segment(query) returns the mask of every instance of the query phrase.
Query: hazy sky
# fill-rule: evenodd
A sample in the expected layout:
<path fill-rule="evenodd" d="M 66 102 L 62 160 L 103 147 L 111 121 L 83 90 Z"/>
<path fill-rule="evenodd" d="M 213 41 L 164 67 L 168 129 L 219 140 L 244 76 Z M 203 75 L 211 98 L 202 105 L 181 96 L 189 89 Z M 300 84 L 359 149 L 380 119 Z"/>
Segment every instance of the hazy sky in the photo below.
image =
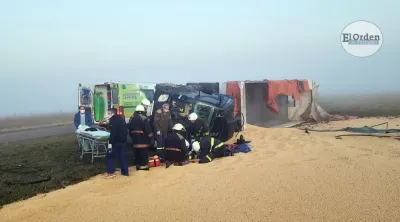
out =
<path fill-rule="evenodd" d="M 130 82 L 167 82 L 248 80 L 265 79 L 289 79 L 294 78 L 313 79 L 320 83 L 320 93 L 339 92 L 396 90 L 400 81 L 399 73 L 400 67 L 399 22 L 400 0 L 371 1 L 367 0 L 305 0 L 301 1 L 233 0 L 210 0 L 194 1 L 160 0 L 146 1 L 124 0 L 113 1 L 97 0 L 0 0 L 0 91 L 4 99 L 0 115 L 7 115 L 48 111 L 75 111 L 77 104 L 77 86 L 79 82 L 93 84 L 111 80 Z M 340 42 L 340 33 L 347 24 L 357 20 L 370 20 L 382 29 L 384 40 L 383 46 L 377 54 L 367 58 L 357 58 L 345 53 Z"/>

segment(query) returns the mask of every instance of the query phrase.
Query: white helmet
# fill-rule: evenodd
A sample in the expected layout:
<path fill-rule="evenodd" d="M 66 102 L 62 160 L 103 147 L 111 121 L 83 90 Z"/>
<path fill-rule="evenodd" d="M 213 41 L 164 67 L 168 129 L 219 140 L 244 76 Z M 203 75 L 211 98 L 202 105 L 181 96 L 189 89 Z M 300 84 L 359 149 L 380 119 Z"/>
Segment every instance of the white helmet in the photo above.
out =
<path fill-rule="evenodd" d="M 191 113 L 188 117 L 188 118 L 190 121 L 194 121 L 198 119 L 198 115 L 195 113 Z"/>
<path fill-rule="evenodd" d="M 175 124 L 172 128 L 172 130 L 175 130 L 180 131 L 185 130 L 185 129 L 183 125 L 179 123 Z"/>
<path fill-rule="evenodd" d="M 141 102 L 143 106 L 150 106 L 151 104 L 149 100 L 147 99 L 143 99 Z"/>
<path fill-rule="evenodd" d="M 190 145 L 188 141 L 186 139 L 185 141 L 186 146 L 188 149 Z"/>
<path fill-rule="evenodd" d="M 196 141 L 192 143 L 192 150 L 197 153 L 200 151 L 200 143 L 197 141 Z"/>
<path fill-rule="evenodd" d="M 137 105 L 135 109 L 135 111 L 138 111 L 145 112 L 145 109 L 143 105 Z"/>

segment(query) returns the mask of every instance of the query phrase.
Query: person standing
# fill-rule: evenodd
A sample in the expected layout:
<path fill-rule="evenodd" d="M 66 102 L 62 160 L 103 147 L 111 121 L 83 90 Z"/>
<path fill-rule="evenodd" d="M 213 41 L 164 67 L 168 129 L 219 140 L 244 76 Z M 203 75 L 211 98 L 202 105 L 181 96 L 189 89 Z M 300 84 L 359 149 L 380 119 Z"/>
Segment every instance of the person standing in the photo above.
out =
<path fill-rule="evenodd" d="M 127 160 L 125 154 L 125 149 L 127 141 L 127 130 L 125 120 L 119 115 L 117 115 L 117 108 L 111 108 L 108 114 L 110 118 L 109 123 L 110 134 L 108 147 L 106 156 L 107 172 L 109 177 L 115 177 L 115 170 L 114 159 L 117 155 L 119 160 L 121 170 L 121 174 L 125 176 L 129 176 Z"/>
<path fill-rule="evenodd" d="M 149 121 L 145 113 L 145 108 L 141 105 L 137 105 L 133 117 L 130 119 L 128 129 L 129 127 L 129 132 L 132 140 L 135 158 L 135 164 L 137 170 L 149 170 L 149 164 L 148 166 L 149 156 L 149 149 L 152 144 L 154 144 L 154 140 L 151 126 Z"/>
<path fill-rule="evenodd" d="M 74 119 L 74 123 L 75 129 L 78 129 L 79 125 L 85 125 L 90 127 L 92 124 L 92 117 L 90 112 L 86 112 L 86 110 L 84 106 L 80 106 L 79 109 L 79 111 L 75 114 Z"/>
<path fill-rule="evenodd" d="M 169 105 L 170 104 L 166 103 L 161 108 L 157 110 L 154 118 L 154 122 L 156 134 L 157 148 L 157 153 L 163 163 L 165 157 L 164 156 L 165 140 L 167 136 L 167 134 L 170 130 L 172 127 L 172 120 L 171 115 L 169 111 Z"/>

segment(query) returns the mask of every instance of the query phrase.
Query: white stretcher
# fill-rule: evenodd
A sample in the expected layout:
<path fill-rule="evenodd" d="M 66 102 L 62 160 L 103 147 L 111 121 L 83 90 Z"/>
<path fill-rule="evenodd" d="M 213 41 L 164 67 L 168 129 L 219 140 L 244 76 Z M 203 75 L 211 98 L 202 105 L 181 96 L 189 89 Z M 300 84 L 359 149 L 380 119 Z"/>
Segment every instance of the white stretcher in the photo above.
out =
<path fill-rule="evenodd" d="M 106 156 L 109 136 L 110 135 L 108 132 L 104 131 L 84 131 L 84 130 L 89 127 L 81 127 L 81 126 L 75 131 L 77 138 L 79 147 L 81 150 L 81 154 L 80 158 L 83 159 L 85 154 L 91 154 L 91 163 L 94 163 L 94 158 L 104 157 Z"/>

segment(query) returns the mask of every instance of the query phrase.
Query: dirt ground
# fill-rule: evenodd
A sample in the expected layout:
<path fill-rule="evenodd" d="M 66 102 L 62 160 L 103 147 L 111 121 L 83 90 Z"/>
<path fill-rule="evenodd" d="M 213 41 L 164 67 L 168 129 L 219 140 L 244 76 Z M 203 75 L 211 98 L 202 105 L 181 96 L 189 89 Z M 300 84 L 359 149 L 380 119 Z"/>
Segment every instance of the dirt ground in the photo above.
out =
<path fill-rule="evenodd" d="M 46 193 L 50 191 L 62 188 L 88 179 L 91 177 L 105 172 L 105 162 L 104 158 L 95 159 L 95 163 L 90 165 L 90 156 L 85 156 L 84 161 L 79 160 L 80 152 L 78 149 L 75 135 L 66 135 L 50 137 L 42 139 L 17 142 L 1 145 L 0 146 L 0 206 L 34 196 L 39 193 Z M 133 153 L 131 149 L 127 148 L 126 153 L 131 166 L 133 163 Z M 24 185 L 19 183 L 27 183 L 49 179 L 48 181 Z"/>
<path fill-rule="evenodd" d="M 41 115 L 40 115 L 13 117 L 0 118 L 0 131 L 6 129 L 10 129 L 28 127 L 43 125 L 58 124 L 64 124 L 73 123 L 74 113 L 55 113 L 53 114 L 49 114 L 45 116 Z"/>
<path fill-rule="evenodd" d="M 335 136 L 345 132 L 308 132 L 292 128 L 265 128 L 249 125 L 243 133 L 246 139 L 252 141 L 253 151 L 247 154 L 236 154 L 231 157 L 221 158 L 205 165 L 195 164 L 167 169 L 159 167 L 146 172 L 137 171 L 131 167 L 129 177 L 118 176 L 111 179 L 100 175 L 78 184 L 59 190 L 7 205 L 0 209 L 0 218 L 4 221 L 40 221 L 59 222 L 70 221 L 133 221 L 162 221 L 161 215 L 169 221 L 352 221 L 400 221 L 400 188 L 399 141 L 394 139 L 370 137 L 345 137 L 336 140 Z M 85 165 L 79 161 L 73 137 L 66 136 L 51 145 L 36 147 L 40 152 L 32 154 L 42 159 L 41 166 L 46 169 L 46 174 L 54 175 L 55 179 L 47 185 L 54 189 L 102 171 L 101 159 L 96 166 Z M 342 129 L 346 127 L 357 127 L 370 126 L 385 122 L 389 123 L 389 128 L 399 128 L 400 118 L 365 118 L 352 120 L 316 124 L 313 129 Z M 19 154 L 24 147 L 15 152 L 9 147 L 10 164 L 28 164 L 30 159 Z M 20 186 L 7 188 L 7 195 L 14 189 L 31 189 L 30 194 L 34 193 L 33 188 Z M 44 184 L 38 185 L 42 192 L 49 189 Z M 9 173 L 5 176 L 10 180 L 16 178 Z M 34 151 L 36 145 L 32 144 L 30 148 Z M 23 157 L 25 161 L 16 159 Z M 385 129 L 383 124 L 379 129 Z"/>

